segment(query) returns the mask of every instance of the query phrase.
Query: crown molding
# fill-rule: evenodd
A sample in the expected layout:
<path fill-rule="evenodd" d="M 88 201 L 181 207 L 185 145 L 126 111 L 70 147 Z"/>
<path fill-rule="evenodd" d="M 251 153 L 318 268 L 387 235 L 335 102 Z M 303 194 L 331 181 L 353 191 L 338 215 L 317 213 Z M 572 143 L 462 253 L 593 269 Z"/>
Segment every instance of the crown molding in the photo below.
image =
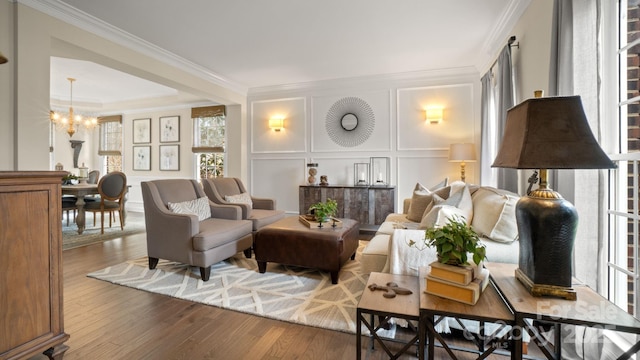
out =
<path fill-rule="evenodd" d="M 466 67 L 450 68 L 398 73 L 343 78 L 290 84 L 250 88 L 247 96 L 257 96 L 267 94 L 283 92 L 296 92 L 315 89 L 343 89 L 353 87 L 371 86 L 376 84 L 394 82 L 392 83 L 421 82 L 427 81 L 434 82 L 444 80 L 453 80 L 457 79 L 466 80 L 470 78 L 479 79 L 479 74 L 477 69 L 471 65 Z"/>
<path fill-rule="evenodd" d="M 196 64 L 175 54 L 124 31 L 114 26 L 58 0 L 14 0 L 17 2 L 84 30 L 130 49 L 172 66 L 217 85 L 234 91 L 246 96 L 248 90 L 247 86 L 232 81 L 206 68 Z"/>
<path fill-rule="evenodd" d="M 506 45 L 509 37 L 514 34 L 510 34 L 522 15 L 526 11 L 532 0 L 511 0 L 506 9 L 502 14 L 496 25 L 485 41 L 482 46 L 482 51 L 484 55 L 480 58 L 481 62 L 476 64 L 478 69 L 483 70 L 488 69 L 502 47 Z"/>

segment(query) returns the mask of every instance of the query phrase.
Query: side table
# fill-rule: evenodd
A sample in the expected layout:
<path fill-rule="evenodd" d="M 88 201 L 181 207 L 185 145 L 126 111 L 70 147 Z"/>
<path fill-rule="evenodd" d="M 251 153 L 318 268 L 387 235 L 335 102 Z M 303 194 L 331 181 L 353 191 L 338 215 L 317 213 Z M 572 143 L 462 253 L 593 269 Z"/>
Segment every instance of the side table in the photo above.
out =
<path fill-rule="evenodd" d="M 574 286 L 578 299 L 574 301 L 550 297 L 533 297 L 515 277 L 516 264 L 488 263 L 484 265 L 489 269 L 491 278 L 515 315 L 516 326 L 517 332 L 527 331 L 548 359 L 561 359 L 561 339 L 556 336 L 555 352 L 548 348 L 547 341 L 534 326 L 530 325 L 530 320 L 538 320 L 555 324 L 559 334 L 561 324 L 577 325 L 640 334 L 640 321 L 603 297 L 587 286 L 583 285 Z M 627 359 L 640 350 L 640 342 L 639 341 L 617 359 Z M 517 360 L 522 358 L 521 347 L 515 346 Z M 517 341 L 521 342 L 521 336 L 514 332 Z"/>
<path fill-rule="evenodd" d="M 418 341 L 418 333 L 399 351 L 395 355 L 391 352 L 382 339 L 378 336 L 377 332 L 381 327 L 383 322 L 375 326 L 374 316 L 384 317 L 385 320 L 392 317 L 404 319 L 408 321 L 419 321 L 419 309 L 420 295 L 419 291 L 418 280 L 415 276 L 399 275 L 385 273 L 371 272 L 367 284 L 357 306 L 357 340 L 356 344 L 357 350 L 357 359 L 361 359 L 362 347 L 361 341 L 362 337 L 362 325 L 364 324 L 370 332 L 371 345 L 372 349 L 376 339 L 391 359 L 396 359 L 410 347 Z M 395 283 L 399 287 L 411 290 L 413 294 L 405 295 L 397 295 L 393 298 L 389 298 L 382 296 L 385 292 L 380 290 L 372 291 L 369 289 L 369 285 L 374 284 L 385 287 L 388 283 Z M 419 359 L 423 359 L 424 351 L 419 351 Z M 369 314 L 369 320 L 366 319 L 364 314 Z"/>
<path fill-rule="evenodd" d="M 521 353 L 522 342 L 516 344 L 510 337 L 512 332 L 507 330 L 504 335 L 498 336 L 502 331 L 515 324 L 514 316 L 503 300 L 493 284 L 489 283 L 474 306 L 425 293 L 426 283 L 425 279 L 430 267 L 421 267 L 419 271 L 420 291 L 420 299 L 419 344 L 425 344 L 425 337 L 428 337 L 428 356 L 429 360 L 434 360 L 434 342 L 436 338 L 452 359 L 457 359 L 452 350 L 460 350 L 478 353 L 481 360 L 500 348 L 506 340 L 511 342 L 513 347 L 520 346 Z M 444 317 L 479 321 L 479 333 L 474 335 L 478 346 L 477 350 L 457 348 L 448 345 L 443 337 L 435 329 L 435 316 L 439 316 L 441 321 Z M 495 323 L 499 326 L 490 335 L 484 332 L 486 323 Z M 511 351 L 512 359 L 515 353 Z"/>

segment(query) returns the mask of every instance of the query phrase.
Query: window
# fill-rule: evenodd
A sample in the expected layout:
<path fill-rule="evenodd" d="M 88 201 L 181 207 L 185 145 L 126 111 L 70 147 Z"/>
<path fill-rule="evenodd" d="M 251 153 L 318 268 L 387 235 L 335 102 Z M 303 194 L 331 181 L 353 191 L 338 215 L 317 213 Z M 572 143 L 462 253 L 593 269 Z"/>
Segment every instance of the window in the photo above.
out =
<path fill-rule="evenodd" d="M 122 115 L 116 115 L 114 116 L 98 117 L 99 129 L 99 146 L 98 155 L 103 156 L 103 171 L 105 174 L 113 171 L 122 171 Z"/>
<path fill-rule="evenodd" d="M 610 18 L 616 22 L 616 26 L 603 27 L 613 32 L 607 38 L 615 41 L 615 46 L 604 50 L 611 60 L 611 66 L 604 66 L 605 71 L 609 71 L 610 84 L 615 84 L 616 96 L 609 100 L 612 106 L 609 112 L 617 121 L 611 121 L 610 126 L 616 135 L 615 144 L 616 152 L 610 156 L 617 164 L 618 168 L 611 172 L 608 219 L 609 231 L 608 287 L 610 300 L 638 318 L 640 308 L 639 233 L 640 208 L 639 197 L 640 151 L 640 55 L 640 20 L 638 16 L 640 9 L 635 1 L 620 0 L 616 3 L 612 2 L 611 14 Z"/>
<path fill-rule="evenodd" d="M 196 158 L 195 163 L 197 167 L 196 171 L 198 178 L 202 179 L 216 177 L 220 177 L 224 175 L 224 166 L 226 155 L 225 151 L 226 133 L 225 110 L 225 106 L 209 106 L 205 107 L 192 108 L 192 117 L 194 133 L 193 139 L 194 139 L 192 150 Z"/>

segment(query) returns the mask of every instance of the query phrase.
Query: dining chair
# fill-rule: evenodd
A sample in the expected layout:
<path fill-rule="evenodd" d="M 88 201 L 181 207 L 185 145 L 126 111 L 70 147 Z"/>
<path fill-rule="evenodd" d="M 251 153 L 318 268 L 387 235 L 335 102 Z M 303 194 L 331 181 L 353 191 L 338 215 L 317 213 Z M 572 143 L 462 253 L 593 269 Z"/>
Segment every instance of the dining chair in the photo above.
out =
<path fill-rule="evenodd" d="M 126 176 L 123 172 L 114 171 L 103 176 L 98 183 L 98 192 L 100 196 L 99 201 L 91 202 L 86 203 L 84 209 L 93 213 L 94 217 L 94 227 L 96 213 L 101 213 L 101 234 L 104 234 L 104 219 L 105 213 L 109 212 L 109 227 L 112 227 L 112 217 L 114 212 L 118 210 L 121 229 L 124 230 L 124 200 L 127 188 L 127 181 Z"/>

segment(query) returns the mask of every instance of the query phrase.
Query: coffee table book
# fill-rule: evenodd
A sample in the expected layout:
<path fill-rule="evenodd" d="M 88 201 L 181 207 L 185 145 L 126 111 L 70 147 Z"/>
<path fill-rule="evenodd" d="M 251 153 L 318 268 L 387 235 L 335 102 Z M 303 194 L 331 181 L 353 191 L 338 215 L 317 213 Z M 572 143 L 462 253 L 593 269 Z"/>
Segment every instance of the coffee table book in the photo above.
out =
<path fill-rule="evenodd" d="M 458 266 L 446 264 L 442 263 L 438 261 L 435 261 L 430 264 L 430 271 L 429 275 L 434 278 L 436 278 L 458 284 L 463 285 L 468 285 L 474 278 L 474 267 L 470 265 Z"/>
<path fill-rule="evenodd" d="M 477 277 L 472 280 L 469 284 L 463 285 L 451 282 L 434 277 L 429 274 L 426 275 L 426 285 L 425 292 L 429 294 L 436 295 L 441 297 L 471 305 L 475 305 L 479 298 L 482 292 L 487 286 L 489 282 L 489 271 L 485 268 L 482 267 Z"/>

